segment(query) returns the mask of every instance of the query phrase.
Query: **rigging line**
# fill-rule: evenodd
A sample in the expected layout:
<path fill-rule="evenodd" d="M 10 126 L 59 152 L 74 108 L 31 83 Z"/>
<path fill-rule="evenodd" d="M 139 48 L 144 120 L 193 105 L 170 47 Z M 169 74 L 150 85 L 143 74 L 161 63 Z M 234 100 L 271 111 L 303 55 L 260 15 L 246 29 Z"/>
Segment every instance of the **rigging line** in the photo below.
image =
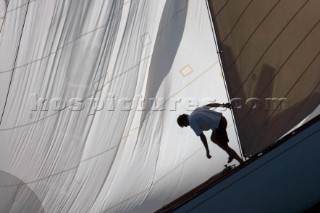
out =
<path fill-rule="evenodd" d="M 261 97 L 260 96 L 268 87 L 271 82 L 274 81 L 275 77 L 280 73 L 282 69 L 287 63 L 291 57 L 295 54 L 298 49 L 308 37 L 318 25 L 320 22 L 320 18 L 312 27 L 308 32 L 298 44 L 281 65 L 278 69 L 274 76 L 272 78 L 266 85 L 262 90 L 258 96 L 257 94 L 257 97 Z M 245 113 L 244 119 L 240 122 L 239 121 L 239 125 L 241 125 L 245 118 L 250 112 L 249 111 Z"/>
<path fill-rule="evenodd" d="M 225 90 L 227 95 L 228 102 L 231 103 L 231 99 L 230 96 L 226 82 L 224 71 L 222 64 L 221 57 L 218 42 L 216 37 L 216 33 L 215 33 L 213 20 L 210 11 L 209 4 L 209 0 L 205 2 L 207 2 L 207 8 L 210 21 L 211 24 L 210 24 L 213 35 L 214 40 L 216 49 L 218 54 L 218 58 L 224 81 Z M 234 125 L 235 132 L 237 137 L 237 141 L 242 159 L 244 159 L 244 156 L 240 141 L 239 135 L 238 132 L 237 127 L 238 126 Z M 230 110 L 233 123 L 234 124 L 236 124 L 234 114 L 232 110 Z"/>
<path fill-rule="evenodd" d="M 242 11 L 241 13 L 234 24 L 229 32 L 226 36 L 221 42 L 222 45 L 226 40 L 227 40 L 234 30 L 240 21 L 244 14 L 250 6 L 253 1 L 254 0 L 251 0 Z"/>
<path fill-rule="evenodd" d="M 214 29 L 214 25 L 213 21 L 214 19 L 211 14 L 210 9 L 209 1 L 211 0 L 207 0 L 206 3 L 208 14 L 210 22 L 210 26 L 212 31 L 215 45 L 217 52 L 218 53 L 220 53 L 219 46 L 218 48 L 218 43 L 216 38 L 216 34 Z M 218 55 L 219 61 L 221 69 L 222 71 L 223 69 L 222 70 L 223 66 L 222 68 L 221 58 L 219 54 Z"/>
<path fill-rule="evenodd" d="M 65 107 L 58 111 L 52 114 L 37 120 L 32 122 L 16 126 L 2 129 L 0 129 L 0 132 L 3 131 L 11 130 L 23 127 L 37 123 L 55 115 L 59 114 L 62 111 L 73 105 L 66 105 Z M 105 86 L 111 82 L 116 79 L 133 70 L 143 62 L 152 57 L 151 56 L 151 55 L 142 59 L 140 62 L 129 69 L 112 78 L 109 80 L 99 89 L 96 91 L 102 91 L 102 90 Z M 87 100 L 88 98 L 93 97 L 94 94 L 90 95 L 81 100 L 80 102 Z"/>
<path fill-rule="evenodd" d="M 112 18 L 120 13 L 123 8 L 126 4 L 130 3 L 130 1 L 127 1 L 120 7 L 118 11 L 114 12 L 114 14 L 107 19 L 106 23 L 105 23 L 100 26 L 82 34 L 70 41 L 63 44 L 63 45 L 59 47 L 55 50 L 44 56 L 26 63 L 19 66 L 17 66 L 12 69 L 0 71 L 0 74 L 10 72 L 16 69 L 20 68 L 25 67 L 34 63 L 40 61 L 49 57 L 65 47 L 77 41 L 83 37 L 94 32 L 99 30 L 107 26 Z"/>
<path fill-rule="evenodd" d="M 235 96 L 237 95 L 239 91 L 241 91 L 248 80 L 260 62 L 267 53 L 272 46 L 275 42 L 285 30 L 293 20 L 301 11 L 307 4 L 310 1 L 308 0 L 297 10 L 297 11 L 286 24 L 281 30 L 274 38 L 259 58 L 249 73 L 246 77 L 244 81 L 242 83 L 240 87 L 235 90 Z M 260 27 L 269 15 L 271 12 L 271 10 L 258 25 L 252 33 L 248 38 L 243 46 L 240 50 L 238 55 L 237 55 L 233 61 L 227 69 L 227 71 L 229 71 L 239 58 L 242 53 L 249 42 L 255 33 Z M 275 6 L 281 1 L 279 0 L 276 4 Z M 273 10 L 275 7 L 274 8 L 271 9 Z"/>
<path fill-rule="evenodd" d="M 297 142 L 293 145 L 287 148 L 273 157 L 268 160 L 259 166 L 258 166 L 249 172 L 238 179 L 229 184 L 218 191 L 212 195 L 202 201 L 187 211 L 188 212 L 189 212 L 201 205 L 203 203 L 216 196 L 230 187 L 240 181 L 253 173 L 266 165 L 270 162 L 281 156 L 283 154 L 299 145 L 304 141 L 313 136 L 319 132 L 320 132 L 320 129 L 317 129 L 317 130 L 313 132 L 307 136 Z"/>
<path fill-rule="evenodd" d="M 26 21 L 28 12 L 29 10 L 29 6 L 30 0 L 29 0 L 27 6 L 26 12 L 25 14 L 24 21 L 21 31 L 20 40 L 19 38 L 19 43 L 16 54 L 14 62 L 14 66 L 16 65 L 18 56 L 19 54 L 20 47 L 23 34 Z M 11 87 L 14 74 L 15 69 L 13 69 L 11 75 L 9 84 L 8 89 L 8 90 L 5 101 L 2 113 L 0 120 L 0 125 L 1 127 L 2 120 L 5 112 L 8 99 Z"/>

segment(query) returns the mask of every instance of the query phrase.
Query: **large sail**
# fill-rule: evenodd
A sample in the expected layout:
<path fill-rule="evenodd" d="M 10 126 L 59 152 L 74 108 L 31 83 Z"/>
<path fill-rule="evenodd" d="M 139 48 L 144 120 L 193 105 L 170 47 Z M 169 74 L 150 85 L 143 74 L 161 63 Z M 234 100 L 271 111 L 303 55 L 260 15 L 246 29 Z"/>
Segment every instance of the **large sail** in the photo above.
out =
<path fill-rule="evenodd" d="M 197 0 L 54 0 L 0 0 L 1 27 L 0 44 L 0 212 L 93 212 L 152 212 L 200 184 L 213 175 L 223 170 L 228 158 L 227 154 L 213 143 L 209 144 L 213 159 L 207 160 L 202 142 L 190 129 L 180 128 L 175 121 L 180 113 L 189 113 L 198 104 L 203 104 L 209 99 L 224 102 L 228 100 L 212 32 L 206 2 Z M 228 131 L 231 147 L 240 152 L 230 110 L 224 110 L 224 114 L 228 121 Z"/>
<path fill-rule="evenodd" d="M 259 152 L 273 143 L 311 113 L 320 104 L 320 74 L 319 70 L 320 64 L 320 45 L 319 41 L 320 33 L 320 18 L 319 14 L 320 6 L 320 0 L 245 0 L 241 1 L 221 0 L 208 0 L 210 10 L 217 36 L 217 42 L 220 49 L 220 54 L 229 91 L 230 96 L 237 108 L 234 112 L 240 140 L 244 154 L 249 156 Z"/>

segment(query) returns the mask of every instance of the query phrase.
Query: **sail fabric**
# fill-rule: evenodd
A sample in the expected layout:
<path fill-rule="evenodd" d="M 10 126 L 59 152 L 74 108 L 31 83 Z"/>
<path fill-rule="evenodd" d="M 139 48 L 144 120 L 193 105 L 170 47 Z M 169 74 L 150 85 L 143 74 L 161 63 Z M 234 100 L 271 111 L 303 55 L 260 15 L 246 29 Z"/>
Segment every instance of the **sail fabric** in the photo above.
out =
<path fill-rule="evenodd" d="M 205 0 L 161 0 L 157 1 L 141 0 L 15 0 L 5 1 L 1 0 L 1 12 L 4 16 L 0 37 L 0 195 L 0 211 L 30 212 L 153 212 L 198 185 L 223 169 L 228 156 L 213 143 L 209 143 L 212 159 L 207 160 L 202 142 L 189 128 L 180 128 L 175 121 L 179 114 L 192 112 L 196 107 L 212 101 L 228 102 L 227 94 L 216 50 L 211 23 Z M 230 110 L 218 109 L 228 119 L 229 145 L 239 153 L 236 131 Z M 205 132 L 209 139 L 211 132 Z"/>
<path fill-rule="evenodd" d="M 0 31 L 1 31 L 2 26 L 6 10 L 6 5 L 5 1 L 0 1 Z"/>
<path fill-rule="evenodd" d="M 319 70 L 320 64 L 320 45 L 318 41 L 320 34 L 320 18 L 319 14 L 320 2 L 316 0 L 245 0 L 241 1 L 217 0 L 208 0 L 209 5 L 217 36 L 218 43 L 229 93 L 232 100 L 237 109 L 235 111 L 235 118 L 243 153 L 248 156 L 256 154 L 275 142 L 279 138 L 299 123 L 315 110 L 320 105 L 320 74 Z"/>

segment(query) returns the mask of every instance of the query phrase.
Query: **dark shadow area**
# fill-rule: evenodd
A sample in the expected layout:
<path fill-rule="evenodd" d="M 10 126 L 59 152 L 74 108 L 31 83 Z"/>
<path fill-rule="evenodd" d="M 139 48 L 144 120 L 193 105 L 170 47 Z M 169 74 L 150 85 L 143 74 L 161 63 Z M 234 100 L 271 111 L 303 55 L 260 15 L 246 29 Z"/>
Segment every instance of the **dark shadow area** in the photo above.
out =
<path fill-rule="evenodd" d="M 0 170 L 0 213 L 12 212 L 23 213 L 21 212 L 34 213 L 43 213 L 44 209 L 41 202 L 38 198 L 36 194 L 22 181 L 18 178 L 10 174 Z"/>
<path fill-rule="evenodd" d="M 182 39 L 185 26 L 187 11 L 188 4 L 188 0 L 172 0 L 166 2 L 161 19 L 157 36 L 151 61 L 147 83 L 145 96 L 146 100 L 151 100 L 146 102 L 145 108 L 146 110 L 143 116 L 143 120 L 146 115 L 150 111 L 151 107 L 154 102 L 152 99 L 155 97 L 163 81 L 169 72 L 171 68 L 181 41 Z"/>

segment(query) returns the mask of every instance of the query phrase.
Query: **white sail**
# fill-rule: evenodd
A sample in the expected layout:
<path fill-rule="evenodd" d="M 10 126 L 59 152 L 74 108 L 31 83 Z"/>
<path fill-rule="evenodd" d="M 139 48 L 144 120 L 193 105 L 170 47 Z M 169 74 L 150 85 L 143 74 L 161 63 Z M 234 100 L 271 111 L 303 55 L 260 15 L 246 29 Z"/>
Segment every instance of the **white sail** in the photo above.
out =
<path fill-rule="evenodd" d="M 46 0 L 11 0 L 5 3 L 1 0 L 1 12 L 4 16 L 1 30 L 0 53 L 0 110 L 1 114 L 0 141 L 0 211 L 31 212 L 152 212 L 196 186 L 223 169 L 228 156 L 214 144 L 209 144 L 213 157 L 208 161 L 200 139 L 189 129 L 181 129 L 175 121 L 179 114 L 191 112 L 196 104 L 204 104 L 209 101 L 228 102 L 227 95 L 217 54 L 205 0 L 162 0 L 158 1 L 140 0 L 125 1 L 79 0 L 52 1 Z M 229 122 L 228 129 L 230 146 L 240 152 L 230 110 L 223 112 Z"/>

